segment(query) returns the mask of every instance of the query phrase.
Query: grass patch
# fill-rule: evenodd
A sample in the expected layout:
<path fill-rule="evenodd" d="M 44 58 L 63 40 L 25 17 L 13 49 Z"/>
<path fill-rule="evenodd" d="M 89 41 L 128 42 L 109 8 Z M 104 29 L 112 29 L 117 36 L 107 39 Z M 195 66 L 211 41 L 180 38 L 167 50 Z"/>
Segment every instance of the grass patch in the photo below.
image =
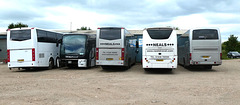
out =
<path fill-rule="evenodd" d="M 228 51 L 227 53 L 225 50 L 222 50 L 222 60 L 231 60 L 231 58 L 228 58 L 227 55 Z M 233 58 L 236 59 L 240 59 L 240 58 Z"/>
<path fill-rule="evenodd" d="M 222 60 L 229 60 L 231 59 L 227 57 L 227 51 L 226 53 L 223 49 L 222 54 Z"/>

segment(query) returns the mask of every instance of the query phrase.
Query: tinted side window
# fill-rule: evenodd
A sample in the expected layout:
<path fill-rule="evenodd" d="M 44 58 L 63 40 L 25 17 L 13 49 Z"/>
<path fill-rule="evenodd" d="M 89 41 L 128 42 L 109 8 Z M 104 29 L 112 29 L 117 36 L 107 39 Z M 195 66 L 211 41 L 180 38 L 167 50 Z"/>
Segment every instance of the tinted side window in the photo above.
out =
<path fill-rule="evenodd" d="M 57 33 L 57 40 L 63 39 L 62 38 L 62 34 Z"/>
<path fill-rule="evenodd" d="M 10 39 L 13 40 L 18 41 L 22 41 L 26 40 L 31 39 L 31 30 L 13 30 L 11 31 L 10 32 Z"/>
<path fill-rule="evenodd" d="M 168 39 L 170 36 L 173 30 L 171 29 L 166 29 L 159 28 L 155 29 L 147 29 L 147 31 L 149 35 L 152 39 Z"/>
<path fill-rule="evenodd" d="M 218 39 L 218 31 L 215 29 L 201 29 L 197 30 L 193 30 L 193 40 L 198 40 L 213 39 Z"/>
<path fill-rule="evenodd" d="M 57 35 L 59 33 L 50 32 L 37 29 L 37 32 L 38 42 L 43 42 L 52 43 L 56 43 L 58 38 L 61 38 L 62 35 L 61 34 Z"/>
<path fill-rule="evenodd" d="M 48 42 L 52 43 L 56 43 L 56 34 L 52 32 L 47 32 L 47 38 Z"/>
<path fill-rule="evenodd" d="M 189 39 L 189 37 L 179 37 L 178 40 L 178 42 L 177 42 L 179 46 L 185 45 L 185 41 L 186 43 Z"/>
<path fill-rule="evenodd" d="M 42 30 L 37 30 L 38 43 L 39 42 L 47 42 L 47 32 Z"/>
<path fill-rule="evenodd" d="M 100 39 L 113 40 L 117 39 L 121 39 L 121 29 L 119 28 L 105 28 L 107 29 L 103 28 L 101 29 L 100 30 Z"/>

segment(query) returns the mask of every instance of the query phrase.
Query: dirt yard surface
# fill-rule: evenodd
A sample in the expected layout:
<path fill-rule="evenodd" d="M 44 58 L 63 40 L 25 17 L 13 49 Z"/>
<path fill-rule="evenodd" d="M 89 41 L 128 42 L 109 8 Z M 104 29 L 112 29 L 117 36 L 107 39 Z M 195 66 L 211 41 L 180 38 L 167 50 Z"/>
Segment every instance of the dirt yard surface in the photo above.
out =
<path fill-rule="evenodd" d="M 214 66 L 212 70 L 205 70 L 202 68 L 196 68 L 186 69 L 181 66 L 171 72 L 160 72 L 160 69 L 149 72 L 145 72 L 139 63 L 128 70 L 106 70 L 102 70 L 101 67 L 97 67 L 89 69 L 72 69 L 64 68 L 49 70 L 30 70 L 28 71 L 24 70 L 18 71 L 17 69 L 10 71 L 7 67 L 7 65 L 0 65 L 0 104 L 3 105 L 78 105 L 240 105 L 240 59 L 234 60 L 223 60 L 223 64 L 220 66 Z"/>

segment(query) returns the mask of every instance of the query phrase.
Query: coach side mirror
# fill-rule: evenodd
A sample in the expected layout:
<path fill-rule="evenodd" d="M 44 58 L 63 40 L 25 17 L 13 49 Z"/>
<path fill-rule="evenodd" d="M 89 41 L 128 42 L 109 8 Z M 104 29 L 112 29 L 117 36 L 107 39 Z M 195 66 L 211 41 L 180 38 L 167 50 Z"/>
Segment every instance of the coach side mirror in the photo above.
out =
<path fill-rule="evenodd" d="M 58 41 L 57 40 L 56 47 L 60 46 L 59 45 Z"/>
<path fill-rule="evenodd" d="M 58 42 L 60 44 L 62 44 L 62 39 L 59 39 Z"/>
<path fill-rule="evenodd" d="M 57 39 L 56 47 L 60 46 L 58 45 L 61 44 L 62 44 L 62 40 L 60 38 L 58 41 Z"/>
<path fill-rule="evenodd" d="M 137 40 L 136 43 L 136 48 L 139 48 L 139 44 Z"/>

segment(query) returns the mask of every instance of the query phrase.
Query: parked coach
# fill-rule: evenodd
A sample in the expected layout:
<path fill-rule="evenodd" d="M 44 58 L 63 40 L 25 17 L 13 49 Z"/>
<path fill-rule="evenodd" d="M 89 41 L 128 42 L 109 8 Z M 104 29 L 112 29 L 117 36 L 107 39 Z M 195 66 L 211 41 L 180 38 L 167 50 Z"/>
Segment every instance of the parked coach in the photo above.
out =
<path fill-rule="evenodd" d="M 218 28 L 194 28 L 196 29 L 191 29 L 189 30 L 178 38 L 178 48 L 179 64 L 183 65 L 184 67 L 193 66 L 203 66 L 207 69 L 212 69 L 212 66 L 222 65 L 221 57 L 222 58 L 221 40 L 221 36 Z"/>

